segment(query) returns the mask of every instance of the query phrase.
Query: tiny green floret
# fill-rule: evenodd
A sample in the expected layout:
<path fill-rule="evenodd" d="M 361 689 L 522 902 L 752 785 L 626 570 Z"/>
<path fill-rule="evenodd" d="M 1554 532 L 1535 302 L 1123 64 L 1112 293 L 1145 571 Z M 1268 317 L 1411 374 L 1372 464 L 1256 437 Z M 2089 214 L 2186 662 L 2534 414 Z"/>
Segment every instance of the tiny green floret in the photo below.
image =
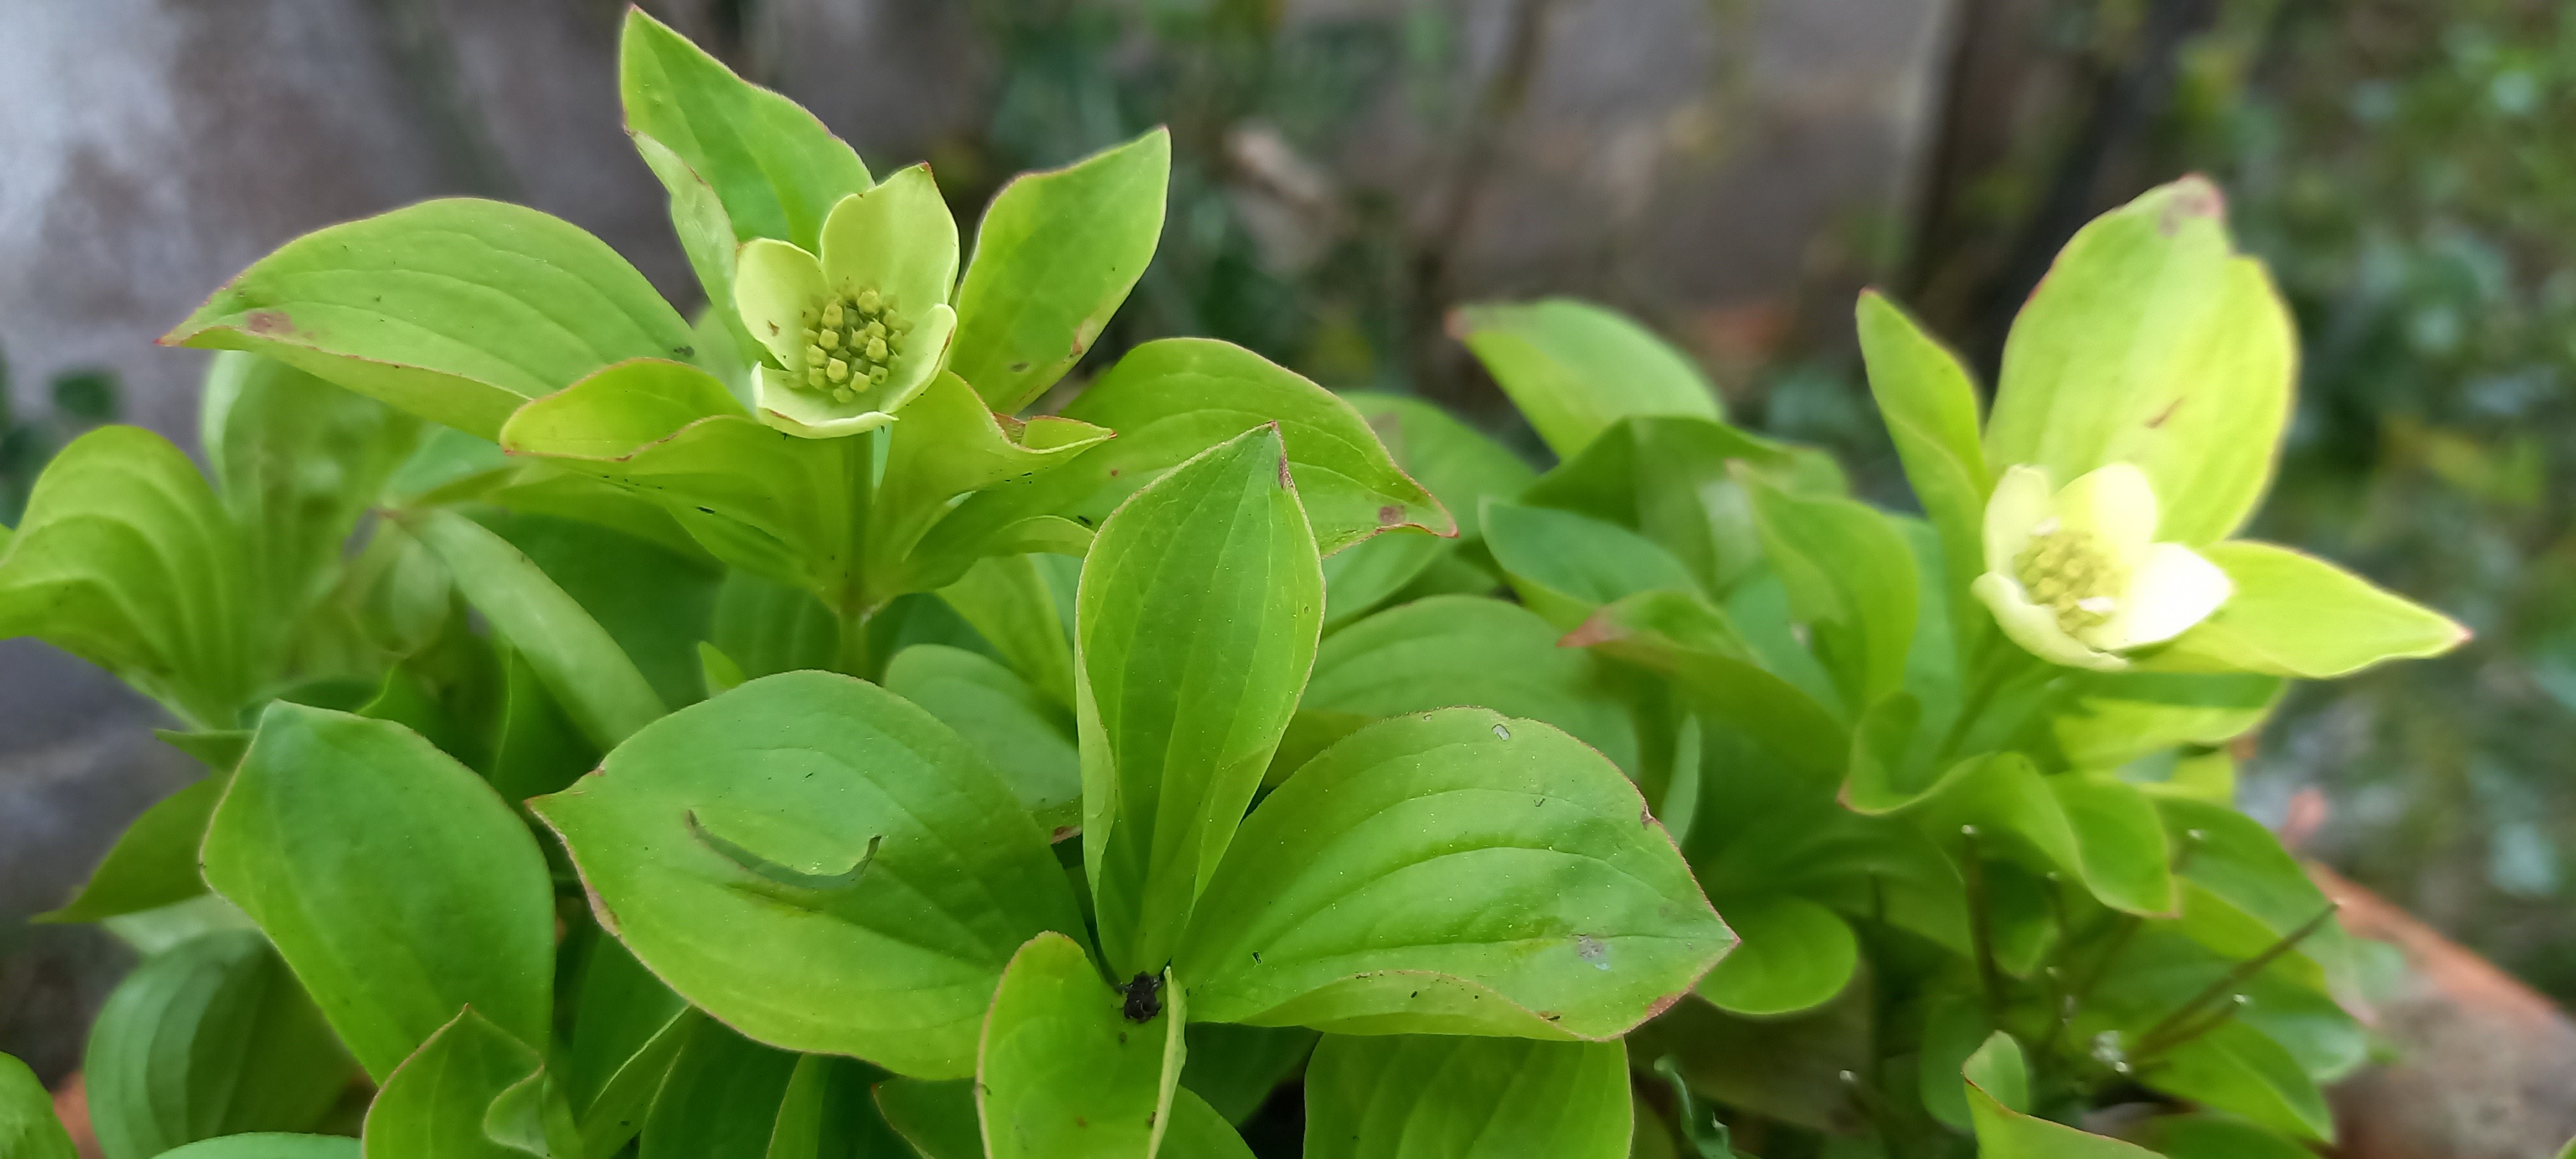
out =
<path fill-rule="evenodd" d="M 835 403 L 854 403 L 860 391 L 885 385 L 915 323 L 903 315 L 894 296 L 867 287 L 854 294 L 836 295 L 819 308 L 802 311 L 804 341 L 803 384 L 810 391 L 828 395 Z"/>

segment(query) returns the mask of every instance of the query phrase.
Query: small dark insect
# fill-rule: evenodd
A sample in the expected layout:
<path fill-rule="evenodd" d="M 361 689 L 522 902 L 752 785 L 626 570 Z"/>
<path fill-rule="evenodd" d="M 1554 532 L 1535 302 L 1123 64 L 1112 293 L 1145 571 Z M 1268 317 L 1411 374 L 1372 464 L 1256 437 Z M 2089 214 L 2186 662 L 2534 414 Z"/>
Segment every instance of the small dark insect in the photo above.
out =
<path fill-rule="evenodd" d="M 1140 972 L 1121 989 L 1124 996 L 1123 1015 L 1127 1020 L 1142 1024 L 1161 1015 L 1163 1008 L 1160 995 L 1164 980 L 1159 976 Z"/>

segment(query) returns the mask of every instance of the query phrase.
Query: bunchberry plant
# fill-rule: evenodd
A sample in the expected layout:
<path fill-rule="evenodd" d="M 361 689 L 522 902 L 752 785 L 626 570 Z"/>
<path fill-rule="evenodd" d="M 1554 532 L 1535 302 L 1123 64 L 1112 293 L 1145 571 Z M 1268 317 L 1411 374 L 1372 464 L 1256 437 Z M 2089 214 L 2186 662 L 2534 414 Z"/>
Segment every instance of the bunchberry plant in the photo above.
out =
<path fill-rule="evenodd" d="M 1732 1144 L 1706 1144 L 1690 1098 L 1656 1101 L 1679 1146 L 1899 1156 L 2290 1155 L 2333 1134 L 2319 1087 L 2363 1062 L 2371 955 L 2334 926 L 2331 905 L 2264 828 L 2231 808 L 2237 742 L 2258 727 L 2291 678 L 2328 678 L 2457 646 L 2465 630 L 2316 558 L 2236 536 L 2264 493 L 2291 406 L 2295 336 L 2260 265 L 2231 250 L 2216 191 L 2195 178 L 2159 189 L 2093 223 L 2070 243 L 2014 328 L 1988 414 L 1962 366 L 1882 297 L 1864 296 L 1857 316 L 1871 387 L 1924 513 L 1918 520 L 1856 503 L 1830 462 L 1729 428 L 1689 366 L 1632 323 L 1572 302 L 1468 308 L 1454 324 L 1563 462 L 1534 481 L 1443 498 L 1481 512 L 1481 565 L 1605 673 L 1556 688 L 1554 707 L 1517 709 L 1579 732 L 1597 719 L 1580 701 L 1591 689 L 1627 689 L 1635 732 L 1614 742 L 1742 942 L 1678 1007 L 1629 1038 L 1632 1066 L 1662 1065 L 1732 1121 Z M 1406 413 L 1388 443 L 1439 486 L 1421 446 L 1462 436 Z M 1346 635 L 1421 616 L 1431 599 L 1366 615 Z M 1493 677 L 1460 671 L 1452 688 L 1479 689 Z"/>
<path fill-rule="evenodd" d="M 1306 1156 L 2288 1155 L 2331 1134 L 2316 1085 L 2361 1062 L 2368 962 L 2287 852 L 2231 804 L 2234 750 L 2293 680 L 2453 647 L 2458 627 L 2316 559 L 2234 537 L 2263 494 L 2290 398 L 2292 330 L 2260 267 L 2231 251 L 2214 191 L 2192 180 L 2154 192 L 2079 235 L 2016 328 L 1989 416 L 1958 362 L 1874 295 L 1859 310 L 1871 381 L 1924 517 L 1861 504 L 1829 457 L 1732 428 L 1692 364 L 1630 321 L 1571 301 L 1464 308 L 1454 324 L 1559 460 L 1544 472 L 1418 400 L 1332 393 L 1233 345 L 1172 338 L 1125 351 L 1053 413 L 1023 413 L 1076 368 L 1154 254 L 1169 167 L 1160 132 L 1002 189 L 966 247 L 926 167 L 879 179 L 811 117 L 634 14 L 620 75 L 630 132 L 660 180 L 708 307 L 689 321 L 596 239 L 542 213 L 480 200 L 435 201 L 314 233 L 253 264 L 166 339 L 217 350 L 203 402 L 206 473 L 157 435 L 110 426 L 65 447 L 0 545 L 0 631 L 49 639 L 154 696 L 210 775 L 145 812 L 55 920 L 105 921 L 149 955 L 102 1012 L 84 1065 L 92 1120 L 111 1159 L 1247 1156 L 1242 1126 L 1293 1084 Z M 31 1075 L 0 1064 L 0 1151 L 71 1154 Z"/>
<path fill-rule="evenodd" d="M 1015 415 L 1076 364 L 1152 256 L 1168 163 L 1161 133 L 1008 186 L 985 213 L 969 261 L 926 168 L 876 181 L 843 143 L 638 13 L 629 19 L 622 79 L 635 141 L 664 183 L 710 308 L 692 325 L 592 237 L 532 210 L 468 199 L 431 202 L 303 237 L 243 272 L 168 338 L 219 349 L 203 400 L 210 478 L 152 433 L 108 427 L 63 450 L 0 555 L 0 624 L 91 658 L 161 702 L 210 775 L 141 817 L 56 920 L 107 920 L 150 955 L 100 1017 L 85 1068 L 94 1125 L 110 1155 L 268 1156 L 1243 1155 L 1238 1122 L 1313 1054 L 1318 1125 L 1360 1113 L 1387 1066 L 1456 1070 L 1463 1097 L 1489 1100 L 1528 1073 L 1582 1097 L 1521 1108 L 1528 1131 L 1591 1150 L 1628 1136 L 1622 1034 L 1679 998 L 1735 940 L 1619 767 L 1557 726 L 1461 701 L 1288 739 L 1328 618 L 1325 559 L 1389 537 L 1438 545 L 1456 524 L 1350 403 L 1235 346 L 1177 339 L 1129 350 L 1056 415 Z M 37 1156 L 68 1147 L 12 1075 L 6 1125 Z M 1448 1084 L 1412 1083 L 1416 1119 L 1442 1122 Z"/>

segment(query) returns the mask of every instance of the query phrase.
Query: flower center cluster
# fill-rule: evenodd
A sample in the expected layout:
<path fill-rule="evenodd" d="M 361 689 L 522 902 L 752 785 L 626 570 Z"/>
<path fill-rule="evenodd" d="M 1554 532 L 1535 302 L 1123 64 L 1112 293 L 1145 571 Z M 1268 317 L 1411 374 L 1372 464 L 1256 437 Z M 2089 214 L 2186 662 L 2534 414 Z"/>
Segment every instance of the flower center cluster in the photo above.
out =
<path fill-rule="evenodd" d="M 2032 600 L 2055 611 L 2059 627 L 2071 635 L 2107 622 L 2115 607 L 2114 593 L 2119 579 L 2113 562 L 2090 532 L 2064 528 L 2054 517 L 2035 527 L 2028 546 L 2013 560 L 2016 577 Z"/>
<path fill-rule="evenodd" d="M 913 323 L 901 314 L 893 297 L 868 288 L 832 298 L 819 307 L 805 310 L 802 315 L 805 360 L 800 380 L 807 389 L 828 393 L 836 402 L 850 403 L 859 391 L 885 382 Z"/>

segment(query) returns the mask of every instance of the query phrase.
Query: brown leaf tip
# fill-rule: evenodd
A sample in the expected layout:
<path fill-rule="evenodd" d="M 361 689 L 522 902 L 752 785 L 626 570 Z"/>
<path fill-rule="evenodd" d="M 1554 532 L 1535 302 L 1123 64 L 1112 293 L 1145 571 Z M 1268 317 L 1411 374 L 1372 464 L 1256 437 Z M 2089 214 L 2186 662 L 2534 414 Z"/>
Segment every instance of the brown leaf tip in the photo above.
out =
<path fill-rule="evenodd" d="M 2202 174 L 2191 174 L 2174 183 L 2174 192 L 2159 223 L 2160 232 L 2167 235 L 2175 233 L 2188 218 L 2223 218 L 2225 211 L 2225 198 L 2219 188 Z"/>

